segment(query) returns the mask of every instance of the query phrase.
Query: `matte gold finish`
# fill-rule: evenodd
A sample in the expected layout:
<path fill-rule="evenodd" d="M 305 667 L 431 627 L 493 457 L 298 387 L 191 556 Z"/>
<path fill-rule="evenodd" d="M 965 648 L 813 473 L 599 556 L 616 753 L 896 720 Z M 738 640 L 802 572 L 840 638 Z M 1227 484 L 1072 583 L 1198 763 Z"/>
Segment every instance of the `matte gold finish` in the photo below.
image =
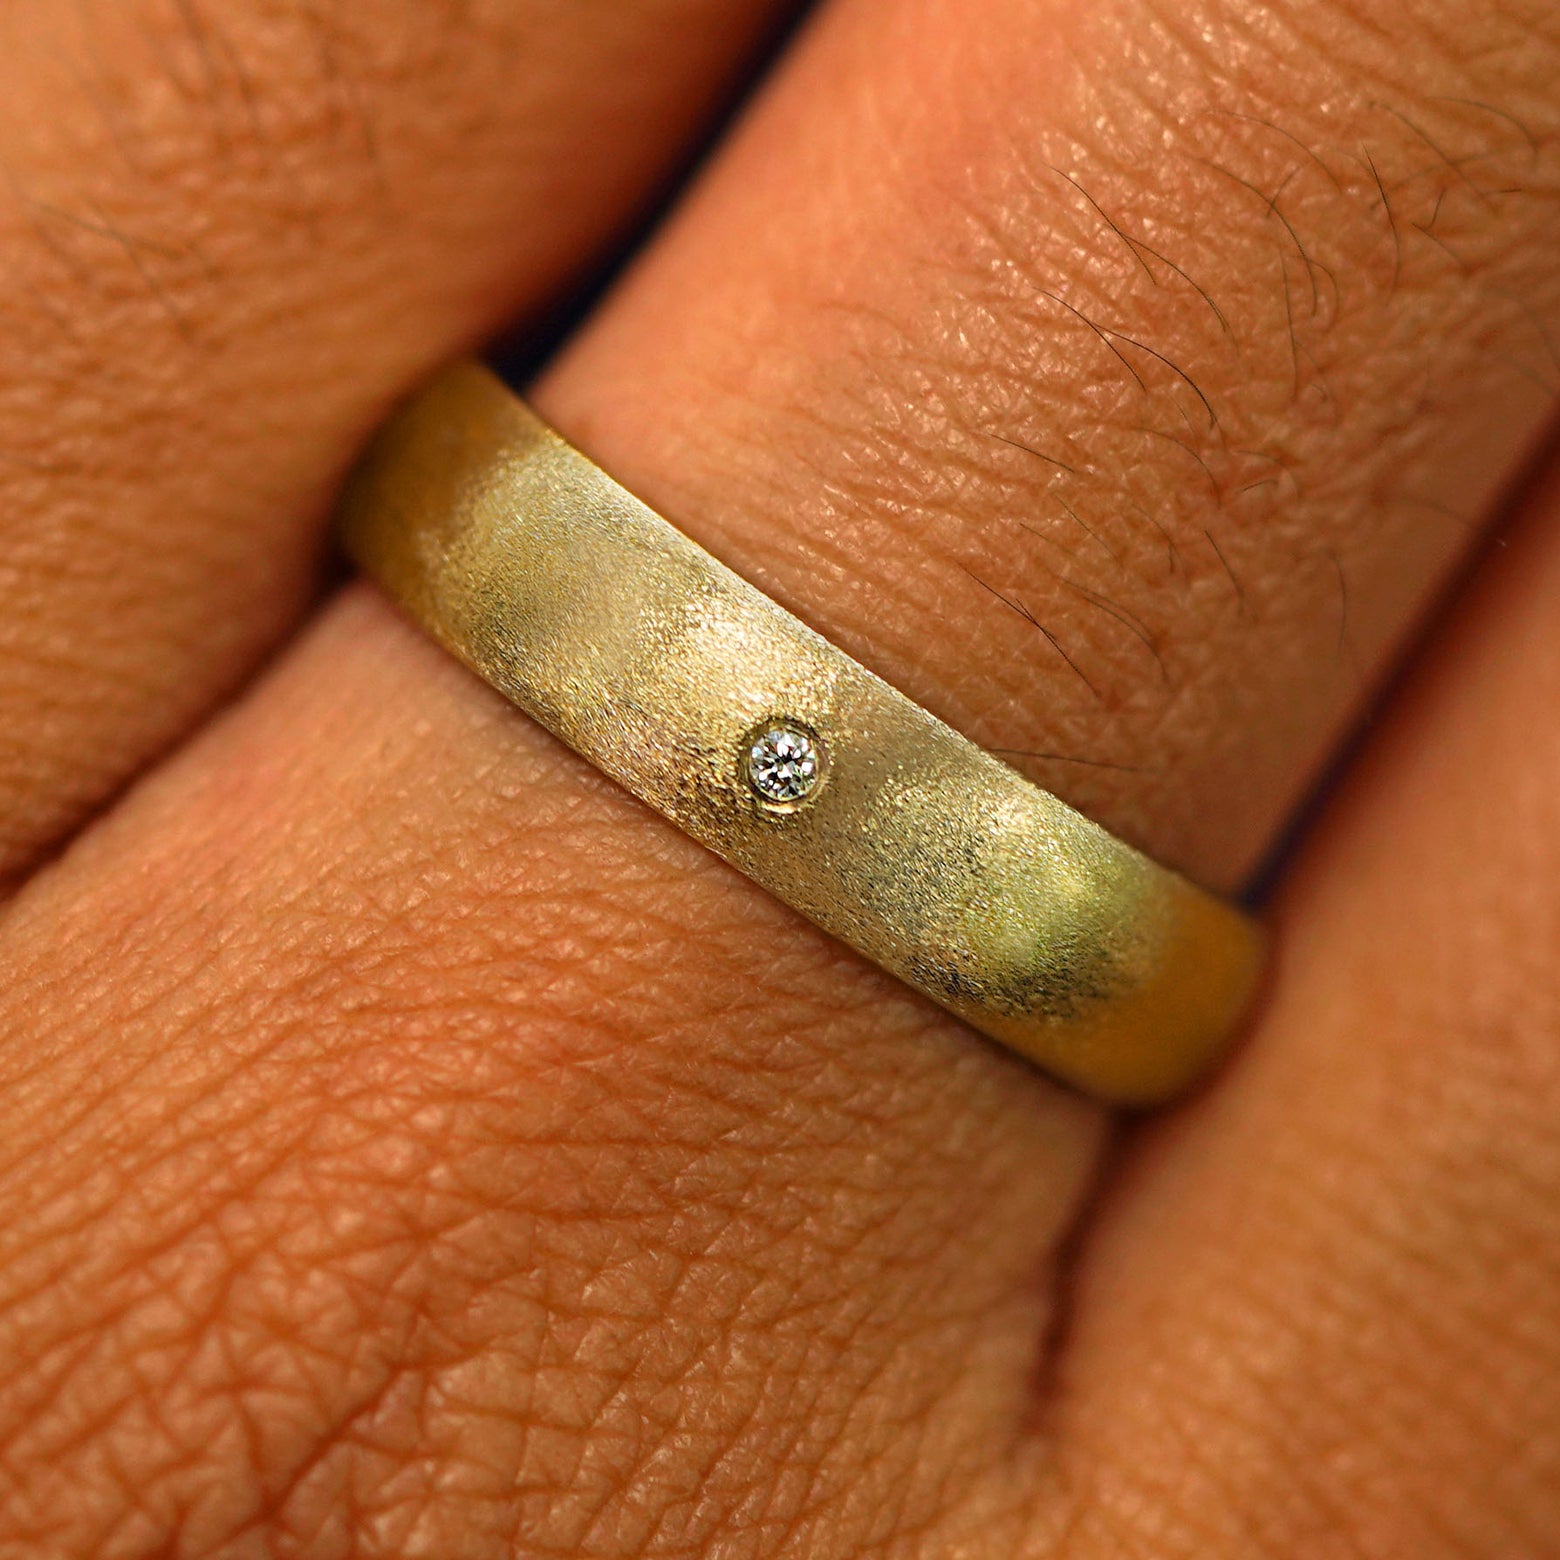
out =
<path fill-rule="evenodd" d="M 1198 1076 L 1236 1026 L 1259 973 L 1262 936 L 1244 916 L 1121 842 L 949 728 L 813 632 L 630 495 L 552 431 L 484 369 L 464 364 L 447 372 L 389 423 L 348 492 L 343 524 L 347 547 L 392 596 L 455 654 L 587 759 L 785 902 L 969 1023 L 1093 1094 L 1138 1105 L 1164 1100 Z M 749 746 L 774 721 L 816 737 L 823 767 L 803 800 L 776 807 L 750 784 Z"/>

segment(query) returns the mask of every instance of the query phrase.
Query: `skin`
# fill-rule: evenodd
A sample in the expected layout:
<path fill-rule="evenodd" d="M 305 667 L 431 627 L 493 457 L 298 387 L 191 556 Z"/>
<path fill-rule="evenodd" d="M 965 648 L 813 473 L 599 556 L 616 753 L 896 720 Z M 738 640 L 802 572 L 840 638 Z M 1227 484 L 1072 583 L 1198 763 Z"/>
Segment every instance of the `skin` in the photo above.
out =
<path fill-rule="evenodd" d="M 378 0 L 342 8 L 285 0 L 218 6 L 179 0 L 87 0 L 22 7 L 3 23 L 0 239 L 11 262 L 0 314 L 8 364 L 0 373 L 0 535 L 7 609 L 0 633 L 0 881 L 33 865 L 226 696 L 299 619 L 317 588 L 326 509 L 355 449 L 396 398 L 443 359 L 540 310 L 636 216 L 780 9 L 772 0 L 635 0 L 585 7 L 489 0 L 418 6 Z"/>
<path fill-rule="evenodd" d="M 730 4 L 472 5 L 462 27 L 390 0 L 353 10 L 326 56 L 285 45 L 312 12 L 128 3 L 111 13 L 44 3 L 2 22 L 15 351 L 0 371 L 7 609 L 0 669 L 5 851 L 16 885 L 0 934 L 0 1556 L 1099 1557 L 1537 1558 L 1560 1553 L 1560 1077 L 1555 962 L 1560 880 L 1560 479 L 1540 459 L 1560 377 L 1560 29 L 1540 2 L 1162 6 L 1143 0 L 835 0 L 810 21 L 644 252 L 535 388 L 538 405 L 609 470 L 877 671 L 1113 828 L 1215 887 L 1249 882 L 1357 721 L 1380 712 L 1278 880 L 1272 989 L 1240 1055 L 1193 1101 L 1126 1123 L 1031 1072 L 857 960 L 633 803 L 443 656 L 364 585 L 337 592 L 211 719 L 202 718 L 303 610 L 329 490 L 373 417 L 428 365 L 543 298 L 625 220 L 771 16 Z M 1428 617 L 1495 520 L 1507 521 L 1453 610 Z M 320 233 L 276 222 L 277 204 L 318 188 Z M 170 177 L 110 177 L 92 138 Z"/>

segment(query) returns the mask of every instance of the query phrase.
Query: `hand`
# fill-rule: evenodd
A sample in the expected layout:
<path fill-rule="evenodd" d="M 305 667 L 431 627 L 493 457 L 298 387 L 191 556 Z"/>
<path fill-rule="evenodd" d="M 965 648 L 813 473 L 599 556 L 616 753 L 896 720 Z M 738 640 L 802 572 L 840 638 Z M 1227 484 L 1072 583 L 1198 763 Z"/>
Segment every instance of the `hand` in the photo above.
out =
<path fill-rule="evenodd" d="M 1257 1031 L 1199 1098 L 1149 1122 L 1115 1123 L 866 966 L 613 788 L 355 584 L 310 609 L 330 494 L 381 413 L 438 361 L 542 310 L 631 221 L 778 12 L 758 0 L 468 1 L 33 1 L 0 21 L 6 341 L 0 372 L 0 866 L 15 884 L 0 929 L 0 1556 L 559 1556 L 1510 1560 L 1560 1555 L 1560 617 L 1560 476 L 1541 473 L 1280 874 L 1277 970 Z M 1539 448 L 1560 384 L 1560 30 L 1547 0 L 1193 0 L 828 0 L 614 291 L 533 390 L 539 408 L 619 479 L 872 668 L 1104 824 L 1213 887 L 1251 882 Z"/>

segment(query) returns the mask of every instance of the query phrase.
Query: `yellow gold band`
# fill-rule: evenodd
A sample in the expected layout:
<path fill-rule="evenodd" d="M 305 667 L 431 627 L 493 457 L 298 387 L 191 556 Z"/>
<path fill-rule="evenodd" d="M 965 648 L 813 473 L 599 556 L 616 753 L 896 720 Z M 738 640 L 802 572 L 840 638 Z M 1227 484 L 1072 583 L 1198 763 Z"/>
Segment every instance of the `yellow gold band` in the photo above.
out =
<path fill-rule="evenodd" d="M 1247 1005 L 1261 963 L 1262 935 L 1246 917 L 1121 842 L 948 727 L 827 642 L 656 515 L 555 434 L 486 370 L 468 363 L 449 370 L 390 421 L 348 490 L 342 532 L 354 558 L 441 643 L 584 757 L 786 903 L 972 1025 L 1089 1092 L 1120 1103 L 1157 1103 L 1189 1084 L 1215 1057 Z"/>

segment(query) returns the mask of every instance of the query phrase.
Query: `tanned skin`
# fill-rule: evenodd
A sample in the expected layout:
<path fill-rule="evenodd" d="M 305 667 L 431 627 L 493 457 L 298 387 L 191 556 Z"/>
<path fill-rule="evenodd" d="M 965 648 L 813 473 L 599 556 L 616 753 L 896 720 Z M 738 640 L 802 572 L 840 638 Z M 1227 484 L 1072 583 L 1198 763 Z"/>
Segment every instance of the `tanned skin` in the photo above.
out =
<path fill-rule="evenodd" d="M 1049 1082 L 861 962 L 625 796 L 438 651 L 367 585 L 327 585 L 326 513 L 342 474 L 381 413 L 443 359 L 537 319 L 635 224 L 787 15 L 755 0 L 29 0 L 0 16 L 0 873 L 0 1556 L 7 1560 L 508 1560 L 1550 1560 L 1560 1549 L 1560 472 L 1543 457 L 1560 389 L 1560 13 L 1546 0 L 826 0 L 791 39 L 605 299 L 531 388 L 540 409 L 614 475 L 860 660 L 1115 831 L 1219 890 L 1268 885 L 1278 961 L 1241 1051 L 1197 1098 L 1149 1120 L 1123 1120 Z"/>

